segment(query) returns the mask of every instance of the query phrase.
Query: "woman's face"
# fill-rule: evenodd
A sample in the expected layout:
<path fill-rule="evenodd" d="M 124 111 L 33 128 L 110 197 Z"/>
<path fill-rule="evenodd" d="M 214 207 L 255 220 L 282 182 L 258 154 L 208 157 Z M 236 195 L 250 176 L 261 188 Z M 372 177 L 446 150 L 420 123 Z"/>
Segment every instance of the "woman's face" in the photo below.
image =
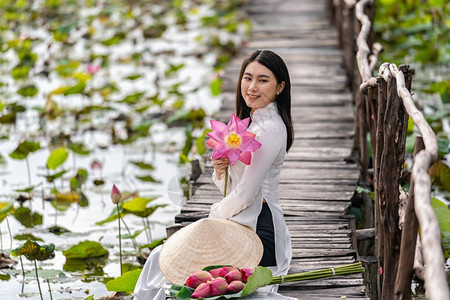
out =
<path fill-rule="evenodd" d="M 283 90 L 285 82 L 278 84 L 275 76 L 272 71 L 257 61 L 254 61 L 247 65 L 241 81 L 241 93 L 247 106 L 251 108 L 252 114 L 256 109 L 261 108 L 274 101 L 277 96 L 277 92 L 279 93 Z"/>

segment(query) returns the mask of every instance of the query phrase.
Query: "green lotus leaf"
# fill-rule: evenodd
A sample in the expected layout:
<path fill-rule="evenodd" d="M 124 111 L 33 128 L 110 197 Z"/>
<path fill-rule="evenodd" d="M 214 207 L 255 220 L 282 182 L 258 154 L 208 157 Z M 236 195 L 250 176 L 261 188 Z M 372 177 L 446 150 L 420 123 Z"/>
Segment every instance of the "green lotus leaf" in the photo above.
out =
<path fill-rule="evenodd" d="M 141 169 L 146 170 L 154 170 L 154 168 L 153 164 L 149 163 L 147 163 L 140 161 L 131 161 L 129 162 Z"/>
<path fill-rule="evenodd" d="M 78 83 L 73 86 L 69 87 L 66 89 L 65 89 L 63 93 L 65 96 L 75 94 L 83 94 L 84 92 L 85 86 L 86 88 L 86 83 L 83 81 L 79 81 Z"/>
<path fill-rule="evenodd" d="M 122 204 L 122 208 L 126 209 L 127 211 L 134 212 L 142 212 L 145 210 L 148 203 L 153 201 L 157 198 L 156 197 L 150 198 L 136 197 L 131 200 Z"/>
<path fill-rule="evenodd" d="M 133 234 L 129 235 L 131 234 L 123 234 L 121 235 L 121 239 L 132 239 L 137 237 L 138 236 L 147 229 L 149 228 L 147 227 L 142 228 L 144 229 L 136 230 Z"/>
<path fill-rule="evenodd" d="M 19 207 L 15 210 L 14 215 L 14 217 L 23 225 L 27 228 L 32 228 L 35 226 L 40 225 L 43 223 L 43 219 L 42 215 L 36 212 L 32 212 L 28 207 Z"/>
<path fill-rule="evenodd" d="M 14 238 L 16 240 L 23 241 L 21 240 L 27 241 L 25 240 L 37 241 L 44 242 L 44 240 L 42 238 L 34 236 L 33 234 L 22 234 L 18 235 L 15 235 Z"/>
<path fill-rule="evenodd" d="M 29 193 L 33 191 L 36 187 L 38 187 L 42 185 L 42 183 L 38 183 L 40 184 L 29 186 L 31 187 L 27 187 L 22 189 L 16 189 L 15 191 L 20 193 L 21 192 L 25 193 Z"/>
<path fill-rule="evenodd" d="M 167 206 L 167 204 L 164 204 L 160 205 L 156 205 L 151 207 L 147 207 L 142 211 L 128 211 L 132 214 L 138 216 L 142 218 L 145 218 L 153 214 L 156 209 L 160 207 L 162 208 Z M 129 210 L 124 210 L 127 211 Z"/>
<path fill-rule="evenodd" d="M 21 160 L 27 158 L 29 154 L 36 151 L 40 149 L 40 143 L 38 142 L 34 142 L 26 140 L 22 142 L 21 142 L 14 151 L 9 154 L 10 158 Z"/>
<path fill-rule="evenodd" d="M 144 175 L 146 176 L 136 176 L 136 178 L 144 182 L 158 183 L 162 182 L 158 180 L 153 177 L 154 176 L 148 175 Z"/>
<path fill-rule="evenodd" d="M 140 250 L 146 248 L 151 249 L 149 250 L 153 250 L 156 247 L 163 244 L 164 239 L 159 239 L 155 240 L 148 244 L 138 246 Z"/>
<path fill-rule="evenodd" d="M 137 282 L 141 272 L 142 272 L 142 269 L 139 269 L 131 271 L 125 273 L 121 276 L 108 282 L 106 285 L 108 291 L 124 292 L 128 292 L 133 291 Z"/>
<path fill-rule="evenodd" d="M 25 97 L 31 97 L 35 96 L 38 92 L 38 89 L 33 85 L 25 85 L 18 89 L 17 93 L 22 96 Z"/>
<path fill-rule="evenodd" d="M 82 143 L 68 143 L 70 144 L 66 147 L 75 153 L 79 155 L 86 156 L 84 155 L 89 155 L 91 151 L 85 147 L 86 146 Z"/>
<path fill-rule="evenodd" d="M 27 240 L 26 242 L 17 248 L 11 251 L 11 255 L 17 257 L 23 255 L 30 260 L 37 260 L 41 261 L 53 258 L 55 254 L 54 253 L 54 248 L 55 248 L 53 244 L 47 245 L 39 245 L 36 241 Z"/>
<path fill-rule="evenodd" d="M 90 241 L 86 240 L 81 242 L 62 252 L 64 256 L 68 259 L 77 258 L 79 259 L 99 257 L 107 256 L 110 253 L 99 243 L 94 241 Z"/>

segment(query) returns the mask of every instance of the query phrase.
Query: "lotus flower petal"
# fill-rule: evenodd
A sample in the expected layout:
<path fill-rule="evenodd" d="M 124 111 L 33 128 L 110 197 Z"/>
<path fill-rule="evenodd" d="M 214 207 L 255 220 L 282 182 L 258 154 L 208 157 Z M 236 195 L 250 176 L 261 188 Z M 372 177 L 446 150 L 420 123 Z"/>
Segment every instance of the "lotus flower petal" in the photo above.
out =
<path fill-rule="evenodd" d="M 201 283 L 195 290 L 192 294 L 191 297 L 195 299 L 205 298 L 210 296 L 211 294 L 211 292 L 210 283 Z"/>
<path fill-rule="evenodd" d="M 206 271 L 199 271 L 194 273 L 189 276 L 186 282 L 186 285 L 190 287 L 195 289 L 196 288 L 202 283 L 205 283 L 213 279 L 210 273 Z"/>
<path fill-rule="evenodd" d="M 244 287 L 244 283 L 236 280 L 237 281 L 233 281 L 230 283 L 229 284 L 227 288 L 227 293 L 232 294 L 240 292 Z"/>
<path fill-rule="evenodd" d="M 245 164 L 248 165 L 250 165 L 251 161 L 251 152 L 247 151 L 243 152 L 242 151 L 239 157 L 239 160 Z"/>
<path fill-rule="evenodd" d="M 229 150 L 228 155 L 229 160 L 231 164 L 232 165 L 234 166 L 239 159 L 240 155 L 240 151 L 236 149 L 237 150 Z"/>
<path fill-rule="evenodd" d="M 248 151 L 253 152 L 260 148 L 261 147 L 261 143 L 260 143 L 254 139 L 248 136 L 244 136 L 244 137 L 241 144 L 239 148 L 242 151 Z"/>
<path fill-rule="evenodd" d="M 210 282 L 211 296 L 216 296 L 223 295 L 226 293 L 228 285 L 227 281 L 224 279 L 219 277 L 214 279 Z"/>

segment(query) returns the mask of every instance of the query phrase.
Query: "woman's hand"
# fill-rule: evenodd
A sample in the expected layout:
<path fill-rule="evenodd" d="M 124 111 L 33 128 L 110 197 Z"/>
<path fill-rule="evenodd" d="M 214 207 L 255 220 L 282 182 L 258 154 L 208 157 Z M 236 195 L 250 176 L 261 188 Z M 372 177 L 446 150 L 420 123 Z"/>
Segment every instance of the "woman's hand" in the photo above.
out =
<path fill-rule="evenodd" d="M 211 158 L 212 164 L 214 167 L 216 174 L 216 178 L 221 181 L 221 177 L 225 172 L 230 163 L 228 158 L 219 159 L 215 159 Z"/>

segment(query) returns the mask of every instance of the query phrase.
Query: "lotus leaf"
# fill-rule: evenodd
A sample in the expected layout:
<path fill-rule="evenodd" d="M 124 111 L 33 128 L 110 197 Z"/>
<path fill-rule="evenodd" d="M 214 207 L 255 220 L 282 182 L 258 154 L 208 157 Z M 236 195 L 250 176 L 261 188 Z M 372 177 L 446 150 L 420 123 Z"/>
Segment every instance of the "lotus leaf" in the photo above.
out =
<path fill-rule="evenodd" d="M 145 210 L 148 203 L 153 201 L 157 198 L 156 197 L 150 198 L 136 197 L 131 200 L 122 204 L 122 208 L 128 210 L 126 211 L 135 212 L 142 212 Z"/>
<path fill-rule="evenodd" d="M 81 259 L 107 256 L 110 253 L 99 243 L 94 241 L 90 241 L 86 240 L 81 242 L 62 252 L 64 256 L 68 259 L 77 258 Z"/>
<path fill-rule="evenodd" d="M 47 245 L 39 245 L 36 241 L 26 240 L 28 241 L 17 248 L 11 251 L 11 255 L 17 257 L 23 255 L 29 260 L 37 260 L 41 261 L 53 258 L 55 254 L 54 253 L 54 248 L 55 248 L 53 244 Z"/>
<path fill-rule="evenodd" d="M 131 271 L 125 273 L 121 276 L 108 282 L 106 285 L 108 291 L 125 292 L 129 292 L 133 291 L 137 282 L 141 272 L 142 272 L 142 269 L 139 269 Z"/>
<path fill-rule="evenodd" d="M 36 212 L 32 212 L 28 207 L 19 207 L 15 210 L 14 215 L 14 217 L 23 225 L 27 228 L 31 228 L 37 225 L 41 225 L 43 221 L 43 219 L 42 215 Z"/>
<path fill-rule="evenodd" d="M 42 238 L 34 236 L 33 234 L 19 234 L 21 235 L 16 235 L 15 234 L 14 239 L 22 241 L 23 240 L 39 241 L 44 242 L 44 240 Z"/>
<path fill-rule="evenodd" d="M 38 142 L 34 142 L 26 140 L 22 142 L 21 142 L 13 152 L 9 154 L 10 158 L 21 160 L 27 158 L 29 154 L 36 151 L 40 149 L 40 143 Z"/>

